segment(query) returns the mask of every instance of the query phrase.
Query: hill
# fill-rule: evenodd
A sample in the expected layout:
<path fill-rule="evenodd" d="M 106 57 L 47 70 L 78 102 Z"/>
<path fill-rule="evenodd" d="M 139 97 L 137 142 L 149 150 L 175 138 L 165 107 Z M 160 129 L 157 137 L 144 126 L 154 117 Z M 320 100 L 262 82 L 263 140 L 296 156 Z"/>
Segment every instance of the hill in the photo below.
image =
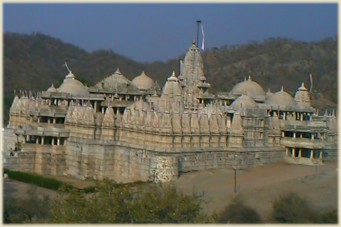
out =
<path fill-rule="evenodd" d="M 303 81 L 309 87 L 309 74 L 313 73 L 313 95 L 314 103 L 319 109 L 330 108 L 335 108 L 337 104 L 337 43 L 336 38 L 329 38 L 316 42 L 309 43 L 279 38 L 275 38 L 238 46 L 230 46 L 226 45 L 218 48 L 213 48 L 203 52 L 205 72 L 208 80 L 212 85 L 214 91 L 229 91 L 233 85 L 241 81 L 249 75 L 265 89 L 269 88 L 274 92 L 279 90 L 282 84 L 287 92 L 293 94 Z M 67 73 L 63 65 L 66 60 L 73 72 L 79 80 L 88 85 L 94 84 L 112 73 L 118 68 L 128 79 L 132 79 L 143 71 L 162 86 L 173 70 L 178 74 L 178 61 L 183 55 L 166 62 L 140 63 L 129 59 L 110 50 L 99 50 L 90 53 L 80 48 L 44 34 L 34 33 L 29 35 L 13 33 L 4 33 L 4 75 L 3 79 L 4 93 L 4 124 L 8 119 L 8 111 L 13 99 L 13 90 L 45 90 L 52 84 L 59 86 Z"/>

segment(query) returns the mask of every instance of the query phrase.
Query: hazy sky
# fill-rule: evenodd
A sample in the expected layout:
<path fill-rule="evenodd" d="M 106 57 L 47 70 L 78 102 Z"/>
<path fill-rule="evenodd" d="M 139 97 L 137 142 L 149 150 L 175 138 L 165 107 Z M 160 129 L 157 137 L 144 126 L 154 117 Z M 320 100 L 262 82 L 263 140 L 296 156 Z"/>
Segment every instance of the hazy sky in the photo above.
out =
<path fill-rule="evenodd" d="M 223 3 L 215 4 L 122 4 L 115 3 L 95 4 L 20 4 L 8 3 L 3 5 L 3 25 L 4 32 L 15 32 L 31 34 L 33 32 L 40 32 L 60 39 L 64 41 L 78 46 L 88 51 L 103 49 L 111 49 L 115 52 L 141 62 L 148 62 L 156 60 L 166 60 L 177 57 L 185 53 L 192 42 L 196 37 L 196 20 L 201 19 L 204 28 L 206 48 L 219 47 L 223 45 L 243 44 L 252 41 L 261 41 L 266 38 L 279 37 L 305 41 L 317 41 L 337 34 L 337 3 L 319 4 L 252 4 L 248 3 L 240 4 Z"/>

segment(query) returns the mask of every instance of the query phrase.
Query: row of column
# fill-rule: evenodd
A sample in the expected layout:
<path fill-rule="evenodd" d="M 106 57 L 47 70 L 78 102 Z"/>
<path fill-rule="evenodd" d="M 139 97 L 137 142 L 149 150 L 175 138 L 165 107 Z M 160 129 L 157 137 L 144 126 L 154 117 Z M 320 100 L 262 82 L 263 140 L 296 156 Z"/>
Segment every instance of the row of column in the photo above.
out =
<path fill-rule="evenodd" d="M 287 156 L 295 158 L 296 157 L 295 155 L 296 151 L 295 153 L 295 148 L 288 148 L 287 146 L 286 150 L 287 152 Z M 314 151 L 316 150 L 312 149 L 310 151 L 310 157 L 308 158 L 313 159 L 314 157 Z M 301 158 L 302 156 L 302 148 L 299 148 L 299 152 L 297 157 Z M 323 154 L 322 150 L 321 152 L 320 150 L 319 157 L 321 160 L 323 157 L 322 153 Z"/>
<path fill-rule="evenodd" d="M 52 137 L 51 140 L 51 145 L 55 145 L 60 146 L 61 144 L 61 139 L 63 138 L 56 137 Z M 44 137 L 40 137 L 36 136 L 35 141 L 36 144 L 39 144 L 44 145 L 45 143 L 45 139 Z M 26 141 L 29 141 L 30 139 L 30 135 L 26 135 Z"/>
<path fill-rule="evenodd" d="M 317 138 L 319 134 L 320 133 L 309 133 L 310 135 L 310 139 L 313 140 Z M 297 132 L 291 132 L 293 133 L 293 137 L 291 138 L 303 138 L 303 133 L 300 133 L 299 137 L 297 137 Z M 285 136 L 285 131 L 282 131 L 282 133 L 281 137 L 284 138 Z M 322 134 L 321 135 L 322 137 Z"/>
<path fill-rule="evenodd" d="M 283 111 L 273 111 L 271 115 L 274 116 L 276 116 L 278 112 L 279 117 L 280 116 L 281 116 L 283 117 L 279 119 L 287 120 L 287 117 L 291 115 L 291 112 Z M 294 116 L 295 121 L 296 120 L 303 121 L 305 115 L 310 117 L 310 113 L 303 113 L 297 112 L 293 112 Z"/>

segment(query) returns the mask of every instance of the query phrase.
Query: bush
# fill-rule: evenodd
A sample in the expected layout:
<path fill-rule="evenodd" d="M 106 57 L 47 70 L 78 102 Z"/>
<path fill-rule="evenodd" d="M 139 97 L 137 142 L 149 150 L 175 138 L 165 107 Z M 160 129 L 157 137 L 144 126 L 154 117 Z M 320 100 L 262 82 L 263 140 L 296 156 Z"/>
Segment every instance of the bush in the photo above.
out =
<path fill-rule="evenodd" d="M 338 213 L 336 209 L 331 209 L 333 210 L 330 210 L 323 212 L 319 215 L 318 223 L 336 223 L 334 224 L 338 223 Z"/>
<path fill-rule="evenodd" d="M 282 196 L 278 199 L 274 201 L 273 206 L 273 215 L 272 215 L 275 221 L 281 223 L 311 223 L 316 222 L 316 219 L 317 215 L 308 205 L 306 200 L 298 196 L 297 194 L 291 192 Z"/>
<path fill-rule="evenodd" d="M 28 198 L 22 199 L 7 197 L 4 198 L 3 211 L 3 217 L 4 217 L 3 221 L 5 224 L 10 223 L 46 223 L 50 222 L 51 218 L 50 213 L 51 209 L 50 208 L 50 201 L 49 197 L 45 196 L 42 199 L 38 196 L 35 190 L 27 190 Z"/>
<path fill-rule="evenodd" d="M 230 205 L 226 207 L 224 211 L 223 211 L 219 214 L 217 219 L 218 223 L 260 223 L 262 222 L 260 217 L 258 213 L 253 209 L 245 205 L 244 204 L 240 197 L 235 197 L 232 201 Z"/>
<path fill-rule="evenodd" d="M 19 181 L 35 185 L 41 187 L 50 189 L 54 190 L 58 190 L 64 183 L 55 179 L 51 178 L 49 178 L 34 174 L 30 173 L 26 173 L 22 172 L 9 170 L 5 169 L 3 173 L 7 173 L 9 178 Z M 69 185 L 68 185 L 67 187 L 73 187 Z"/>
<path fill-rule="evenodd" d="M 201 223 L 210 221 L 210 218 L 200 213 L 201 201 L 199 197 L 195 195 L 185 195 L 176 191 L 175 187 L 170 185 L 118 185 L 107 180 L 97 183 L 95 190 L 97 192 L 87 196 L 79 191 L 72 189 L 63 189 L 59 191 L 59 196 L 52 202 L 52 208 L 53 222 L 58 223 Z"/>
<path fill-rule="evenodd" d="M 15 180 L 26 183 L 35 185 L 41 187 L 53 190 L 58 190 L 63 186 L 70 189 L 75 187 L 71 185 L 65 183 L 61 181 L 55 179 L 42 176 L 36 174 L 20 172 L 21 171 L 14 171 L 6 169 L 5 168 L 3 172 L 7 174 L 9 178 Z M 88 187 L 83 189 L 78 189 L 81 191 L 85 193 L 92 193 L 96 191 L 94 187 Z"/>

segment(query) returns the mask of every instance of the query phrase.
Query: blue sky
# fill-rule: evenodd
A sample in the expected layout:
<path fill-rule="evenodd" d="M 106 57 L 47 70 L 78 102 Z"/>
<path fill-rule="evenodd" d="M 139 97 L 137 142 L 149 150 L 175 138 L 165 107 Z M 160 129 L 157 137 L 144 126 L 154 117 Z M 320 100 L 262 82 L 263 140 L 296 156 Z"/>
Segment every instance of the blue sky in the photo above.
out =
<path fill-rule="evenodd" d="M 243 44 L 252 41 L 260 41 L 272 37 L 281 37 L 304 41 L 317 41 L 327 37 L 336 36 L 338 29 L 337 18 L 338 12 L 336 3 L 319 4 L 315 3 L 311 4 L 268 4 L 254 3 L 235 4 L 227 3 L 205 4 L 124 4 L 113 3 L 93 4 L 81 4 L 77 3 L 69 4 L 39 4 L 5 3 L 3 7 L 3 26 L 4 32 L 16 32 L 30 34 L 34 32 L 40 32 L 60 39 L 64 41 L 78 46 L 88 51 L 92 51 L 100 49 L 110 49 L 117 53 L 141 62 L 149 62 L 157 60 L 163 61 L 177 57 L 185 53 L 192 42 L 196 37 L 196 20 L 201 19 L 205 33 L 205 47 L 209 49 L 213 47 L 219 47 L 223 45 Z"/>

